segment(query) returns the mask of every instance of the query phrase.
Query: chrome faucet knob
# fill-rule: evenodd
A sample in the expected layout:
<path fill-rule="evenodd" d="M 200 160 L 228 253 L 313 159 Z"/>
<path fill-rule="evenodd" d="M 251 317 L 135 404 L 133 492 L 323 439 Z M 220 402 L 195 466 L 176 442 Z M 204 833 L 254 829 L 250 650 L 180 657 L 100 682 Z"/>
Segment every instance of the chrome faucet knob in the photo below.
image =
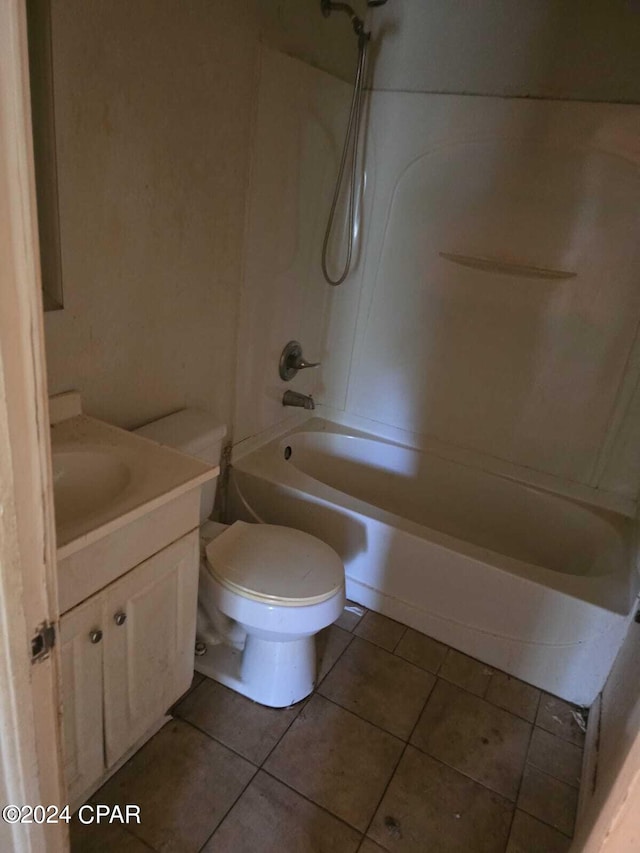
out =
<path fill-rule="evenodd" d="M 296 341 L 290 341 L 284 348 L 280 357 L 279 366 L 279 374 L 281 379 L 285 381 L 290 381 L 296 375 L 299 370 L 310 368 L 314 368 L 320 366 L 320 362 L 307 362 L 303 356 L 301 344 Z"/>

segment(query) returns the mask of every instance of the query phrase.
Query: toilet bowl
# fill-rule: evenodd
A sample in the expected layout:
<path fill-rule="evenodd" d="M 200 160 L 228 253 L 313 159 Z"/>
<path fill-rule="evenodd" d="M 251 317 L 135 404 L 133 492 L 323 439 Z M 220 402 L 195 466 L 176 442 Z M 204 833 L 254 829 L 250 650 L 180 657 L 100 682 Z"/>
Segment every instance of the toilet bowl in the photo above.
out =
<path fill-rule="evenodd" d="M 290 528 L 237 521 L 231 527 L 206 522 L 201 528 L 204 556 L 201 562 L 197 640 L 201 654 L 196 657 L 195 670 L 260 703 L 273 707 L 285 707 L 301 700 L 313 691 L 316 677 L 316 656 L 315 635 L 338 618 L 344 606 L 344 567 L 338 555 L 327 545 L 311 535 Z"/>
<path fill-rule="evenodd" d="M 225 525 L 207 520 L 213 509 L 215 493 L 203 497 L 201 509 L 201 560 L 198 599 L 195 670 L 259 703 L 273 707 L 285 707 L 303 699 L 314 690 L 317 669 L 315 635 L 335 621 L 343 610 L 345 599 L 344 565 L 334 550 L 315 536 L 291 528 L 265 524 L 250 524 L 240 521 Z M 220 458 L 225 429 L 217 425 L 207 413 L 188 409 L 154 422 L 137 431 L 144 436 L 215 464 Z"/>

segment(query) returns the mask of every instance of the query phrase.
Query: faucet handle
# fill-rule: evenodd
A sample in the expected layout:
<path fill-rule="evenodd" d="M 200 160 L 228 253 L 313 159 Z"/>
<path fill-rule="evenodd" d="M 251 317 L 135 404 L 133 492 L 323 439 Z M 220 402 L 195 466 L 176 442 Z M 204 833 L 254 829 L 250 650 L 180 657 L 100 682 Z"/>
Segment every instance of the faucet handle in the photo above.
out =
<path fill-rule="evenodd" d="M 314 363 L 305 361 L 302 357 L 296 361 L 294 367 L 298 370 L 310 368 L 314 368 L 320 366 L 321 363 L 319 362 Z"/>
<path fill-rule="evenodd" d="M 301 344 L 296 341 L 290 341 L 283 350 L 280 357 L 279 366 L 279 374 L 281 379 L 285 381 L 290 381 L 296 375 L 299 370 L 321 366 L 320 363 L 307 362 L 303 357 Z"/>

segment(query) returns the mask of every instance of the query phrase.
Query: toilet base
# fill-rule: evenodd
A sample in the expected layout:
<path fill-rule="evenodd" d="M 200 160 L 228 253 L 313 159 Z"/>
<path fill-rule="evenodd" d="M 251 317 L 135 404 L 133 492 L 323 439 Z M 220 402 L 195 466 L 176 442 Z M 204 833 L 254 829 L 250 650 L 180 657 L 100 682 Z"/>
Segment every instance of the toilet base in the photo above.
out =
<path fill-rule="evenodd" d="M 248 634 L 243 652 L 223 644 L 208 646 L 206 654 L 194 657 L 196 671 L 263 705 L 279 708 L 295 704 L 308 696 L 314 690 L 316 675 L 316 658 L 315 635 L 306 636 L 287 641 L 272 641 Z"/>

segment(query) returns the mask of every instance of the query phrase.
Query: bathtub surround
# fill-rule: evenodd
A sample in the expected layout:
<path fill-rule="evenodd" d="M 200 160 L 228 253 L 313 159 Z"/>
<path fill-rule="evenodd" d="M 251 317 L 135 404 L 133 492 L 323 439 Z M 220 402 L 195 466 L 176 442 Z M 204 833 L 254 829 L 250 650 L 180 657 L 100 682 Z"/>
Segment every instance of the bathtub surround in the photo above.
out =
<path fill-rule="evenodd" d="M 640 107 L 382 92 L 371 95 L 367 157 L 369 194 L 366 205 L 367 234 L 360 271 L 360 304 L 352 312 L 331 313 L 332 339 L 354 342 L 348 385 L 338 406 L 335 390 L 318 397 L 349 416 L 366 419 L 369 431 L 395 429 L 405 434 L 404 443 L 423 445 L 431 439 L 476 454 L 476 463 L 486 467 L 498 459 L 517 465 L 524 480 L 529 470 L 590 488 L 635 500 L 640 484 L 640 443 L 632 437 L 637 431 L 640 303 L 635 285 L 639 272 L 634 236 L 638 231 Z M 441 254 L 450 252 L 577 273 L 566 280 L 546 280 L 456 265 Z"/>
<path fill-rule="evenodd" d="M 241 309 L 234 459 L 237 489 L 231 503 L 239 517 L 292 524 L 327 539 L 346 560 L 348 591 L 362 602 L 440 639 L 521 677 L 578 702 L 589 704 L 603 685 L 626 630 L 636 589 L 631 528 L 640 480 L 640 444 L 637 440 L 639 366 L 636 234 L 639 160 L 634 141 L 640 131 L 640 107 L 374 91 L 370 96 L 366 153 L 367 173 L 359 265 L 340 289 L 323 286 L 316 261 L 321 232 L 319 171 L 330 170 L 330 153 L 318 146 L 317 116 L 329 127 L 328 90 L 320 73 L 269 50 L 262 55 Z M 487 496 L 509 491 L 547 507 L 548 521 L 520 527 L 525 537 L 550 546 L 546 554 L 513 555 L 504 541 L 474 541 L 472 526 L 483 527 L 464 490 L 450 499 L 469 523 L 452 532 L 442 528 L 443 518 L 419 519 L 400 508 L 414 491 L 417 508 L 436 468 L 444 479 L 481 481 L 480 515 L 507 517 Z M 297 474 L 283 462 L 279 436 L 299 426 L 280 405 L 282 391 L 295 383 L 295 390 L 312 395 L 329 421 L 320 433 L 367 433 L 368 446 L 387 449 L 386 463 L 375 453 L 360 470 L 365 487 L 360 490 L 347 453 Z M 275 376 L 281 346 L 293 336 L 321 366 L 284 385 Z M 611 565 L 581 579 L 566 570 L 590 573 L 591 555 L 582 548 L 597 527 L 612 525 Z M 556 519 L 573 517 L 581 544 L 569 555 Z M 378 465 L 397 477 L 397 494 L 384 483 L 371 495 Z M 450 253 L 503 262 L 472 268 L 450 262 Z M 347 115 L 347 91 L 334 81 L 328 85 Z M 565 270 L 566 278 L 531 276 L 530 268 Z M 286 152 L 287 168 L 279 173 L 277 152 Z M 461 588 L 481 591 L 460 600 Z M 358 440 L 342 435 L 345 444 L 355 449 Z M 327 482 L 329 469 L 339 474 L 337 482 Z"/>
<path fill-rule="evenodd" d="M 640 444 L 635 439 L 640 416 L 638 326 L 640 305 L 635 298 L 633 244 L 637 158 L 633 142 L 639 122 L 637 107 L 375 92 L 370 97 L 367 138 L 367 178 L 358 267 L 338 291 L 324 287 L 316 265 L 322 208 L 329 204 L 327 175 L 336 168 L 340 127 L 348 108 L 348 87 L 290 58 L 266 49 L 262 54 L 246 243 L 246 263 L 241 299 L 234 443 L 295 425 L 281 405 L 282 388 L 274 369 L 282 344 L 295 332 L 312 359 L 323 361 L 318 372 L 296 377 L 294 390 L 312 394 L 331 419 L 420 449 L 432 449 L 486 470 L 499 472 L 633 516 L 640 477 Z M 572 278 L 535 280 L 501 272 L 460 267 L 441 256 L 449 250 L 533 266 L 568 269 Z M 572 214 L 579 208 L 589 211 L 576 225 Z"/>

